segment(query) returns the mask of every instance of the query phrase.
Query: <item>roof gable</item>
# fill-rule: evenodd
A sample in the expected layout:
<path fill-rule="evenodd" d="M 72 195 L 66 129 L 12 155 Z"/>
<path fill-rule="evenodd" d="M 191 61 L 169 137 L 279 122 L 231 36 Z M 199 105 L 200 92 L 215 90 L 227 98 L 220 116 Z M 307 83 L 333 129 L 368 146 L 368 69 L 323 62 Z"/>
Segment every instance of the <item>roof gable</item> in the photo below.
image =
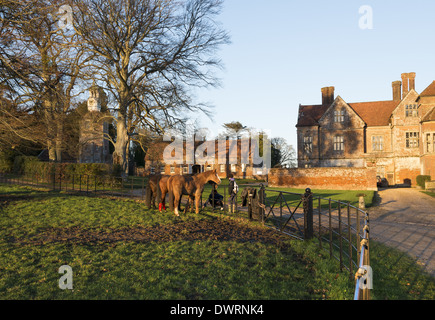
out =
<path fill-rule="evenodd" d="M 346 125 L 352 124 L 354 128 L 355 127 L 364 127 L 365 123 L 358 113 L 356 113 L 354 109 L 339 96 L 337 96 L 337 97 L 331 105 L 325 112 L 319 121 L 320 124 L 325 124 L 328 122 L 328 118 L 333 120 L 334 114 L 333 116 L 333 111 L 338 109 L 339 107 L 341 111 L 344 107 L 347 111 L 348 115 L 354 114 L 353 115 L 357 118 L 356 122 L 354 121 L 350 121 L 350 117 L 348 117 L 348 121 L 346 121 Z"/>
<path fill-rule="evenodd" d="M 418 94 L 415 90 L 411 89 L 405 97 L 400 101 L 395 101 L 398 102 L 398 103 L 394 109 L 391 113 L 392 116 L 394 116 L 398 111 L 403 106 L 410 103 L 414 103 L 419 99 L 419 95 Z"/>

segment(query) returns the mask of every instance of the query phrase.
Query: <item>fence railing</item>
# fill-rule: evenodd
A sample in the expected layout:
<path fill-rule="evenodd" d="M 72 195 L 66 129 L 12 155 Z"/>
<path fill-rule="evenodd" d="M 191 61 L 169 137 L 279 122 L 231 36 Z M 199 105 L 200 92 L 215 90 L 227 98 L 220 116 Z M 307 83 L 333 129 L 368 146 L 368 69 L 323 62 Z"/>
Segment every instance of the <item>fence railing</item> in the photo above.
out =
<path fill-rule="evenodd" d="M 248 219 L 260 221 L 266 226 L 299 240 L 306 240 L 317 239 L 319 247 L 329 253 L 330 258 L 335 259 L 339 262 L 340 271 L 347 270 L 351 279 L 355 281 L 354 300 L 369 300 L 371 286 L 366 282 L 370 280 L 369 237 L 369 218 L 367 212 L 348 203 L 325 198 L 314 195 L 308 187 L 304 194 L 267 189 L 263 186 L 241 185 L 241 192 L 236 196 L 232 207 L 227 192 L 227 188 L 223 186 L 223 196 L 222 203 L 212 206 L 212 211 L 221 208 L 223 212 L 246 213 Z M 145 199 L 148 178 L 142 177 L 132 177 L 124 178 L 107 175 L 85 175 L 75 174 L 69 175 L 51 174 L 41 175 L 35 174 L 27 177 L 1 174 L 0 183 L 15 184 L 46 188 L 50 190 L 72 192 L 88 195 L 103 195 L 141 199 Z M 212 203 L 217 204 L 213 196 Z"/>
<path fill-rule="evenodd" d="M 74 192 L 89 195 L 102 195 L 126 197 L 130 197 L 142 199 L 145 198 L 147 178 L 143 177 L 131 177 L 125 178 L 109 175 L 68 174 L 70 175 L 61 174 L 48 173 L 44 174 L 35 174 L 23 176 L 8 174 L 0 174 L 0 183 L 14 184 L 44 188 L 54 191 Z"/>
<path fill-rule="evenodd" d="M 254 207 L 249 214 L 250 218 L 254 218 L 262 222 L 267 226 L 300 240 L 308 240 L 316 238 L 320 249 L 328 251 L 330 258 L 338 260 L 340 271 L 347 270 L 350 278 L 356 284 L 354 299 L 359 300 L 366 300 L 370 298 L 370 285 L 367 285 L 370 270 L 369 249 L 369 221 L 367 212 L 348 203 L 325 198 L 314 195 L 309 188 L 303 194 L 267 189 L 262 187 L 257 191 L 258 203 L 252 200 Z"/>

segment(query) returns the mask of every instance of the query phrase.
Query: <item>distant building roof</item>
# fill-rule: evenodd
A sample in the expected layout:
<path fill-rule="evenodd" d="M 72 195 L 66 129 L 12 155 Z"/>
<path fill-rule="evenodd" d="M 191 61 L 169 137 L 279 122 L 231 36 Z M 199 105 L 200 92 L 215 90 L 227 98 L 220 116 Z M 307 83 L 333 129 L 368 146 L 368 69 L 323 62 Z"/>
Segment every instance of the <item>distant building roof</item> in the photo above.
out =
<path fill-rule="evenodd" d="M 389 100 L 391 101 L 377 101 L 371 102 L 349 103 L 348 104 L 361 118 L 368 126 L 388 126 L 391 114 L 401 101 Z M 297 127 L 310 126 L 315 126 L 319 125 L 318 121 L 331 105 L 301 105 L 299 111 L 299 117 Z"/>

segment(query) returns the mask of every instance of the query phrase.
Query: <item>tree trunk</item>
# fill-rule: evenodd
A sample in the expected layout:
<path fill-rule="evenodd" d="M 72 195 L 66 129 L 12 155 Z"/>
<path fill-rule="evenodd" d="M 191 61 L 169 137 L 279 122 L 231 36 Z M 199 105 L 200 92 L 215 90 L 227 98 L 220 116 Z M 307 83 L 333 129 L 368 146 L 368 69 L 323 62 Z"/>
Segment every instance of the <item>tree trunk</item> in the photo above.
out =
<path fill-rule="evenodd" d="M 117 164 L 121 166 L 121 173 L 123 177 L 128 176 L 128 157 L 129 151 L 128 134 L 126 126 L 126 120 L 125 116 L 119 115 L 117 119 L 117 131 L 116 142 L 114 146 L 115 148 L 113 156 L 113 164 Z"/>
<path fill-rule="evenodd" d="M 58 162 L 62 162 L 63 138 L 63 121 L 59 116 L 57 123 L 56 142 L 55 149 L 56 157 L 56 161 Z"/>
<path fill-rule="evenodd" d="M 53 117 L 51 113 L 51 102 L 48 100 L 46 100 L 44 106 L 45 104 L 45 125 L 47 129 L 47 146 L 49 158 L 49 161 L 56 161 L 56 130 L 57 132 L 56 124 Z"/>

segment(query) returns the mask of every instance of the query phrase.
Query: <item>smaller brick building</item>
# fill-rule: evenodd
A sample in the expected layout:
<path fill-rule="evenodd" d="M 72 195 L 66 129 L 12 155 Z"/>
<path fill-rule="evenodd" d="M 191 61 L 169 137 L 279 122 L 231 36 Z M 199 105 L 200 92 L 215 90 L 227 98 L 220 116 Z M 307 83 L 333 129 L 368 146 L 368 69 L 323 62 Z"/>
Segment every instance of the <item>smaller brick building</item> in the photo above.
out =
<path fill-rule="evenodd" d="M 417 176 L 422 174 L 435 176 L 435 81 L 431 84 L 419 95 L 415 90 L 415 73 L 403 73 L 401 81 L 393 81 L 392 86 L 393 96 L 391 100 L 353 103 L 346 101 L 339 96 L 335 97 L 335 87 L 322 88 L 322 104 L 316 105 L 300 105 L 297 125 L 298 147 L 298 168 L 336 167 L 376 168 L 376 174 L 381 178 L 385 178 L 390 185 L 415 185 Z"/>
<path fill-rule="evenodd" d="M 182 174 L 194 174 L 216 169 L 220 178 L 227 178 L 231 172 L 238 179 L 244 178 L 249 179 L 255 178 L 264 179 L 268 176 L 262 165 L 254 165 L 252 143 L 251 139 L 225 139 L 223 140 L 201 141 L 195 141 L 194 147 L 188 145 L 184 140 L 181 146 L 180 144 L 182 156 L 181 163 L 171 162 L 166 162 L 164 159 L 165 150 L 169 150 L 172 156 L 175 156 L 175 150 L 172 150 L 170 146 L 171 142 L 159 141 L 151 145 L 147 151 L 145 159 L 144 175 L 163 174 L 169 175 Z M 198 160 L 203 152 L 213 154 L 209 161 L 204 161 L 204 158 Z M 193 154 L 193 159 L 189 158 L 188 153 Z M 211 145 L 215 148 L 206 148 Z M 220 153 L 220 149 L 225 151 Z M 189 150 L 193 147 L 194 151 Z"/>

